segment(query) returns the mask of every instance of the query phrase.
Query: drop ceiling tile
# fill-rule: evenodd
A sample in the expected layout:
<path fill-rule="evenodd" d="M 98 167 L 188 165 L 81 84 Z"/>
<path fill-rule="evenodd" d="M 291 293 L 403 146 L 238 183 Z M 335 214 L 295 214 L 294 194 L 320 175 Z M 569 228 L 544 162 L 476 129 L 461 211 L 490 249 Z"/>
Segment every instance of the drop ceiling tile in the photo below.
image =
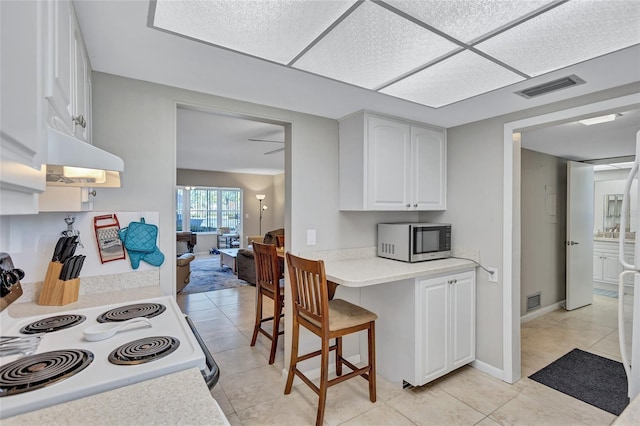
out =
<path fill-rule="evenodd" d="M 386 83 L 458 48 L 455 44 L 412 22 L 371 2 L 365 2 L 339 24 L 334 29 L 294 63 L 293 67 L 366 88 L 374 89 Z"/>
<path fill-rule="evenodd" d="M 209 43 L 283 64 L 288 63 L 354 4 L 355 0 L 342 1 L 324 0 L 305 1 L 287 0 L 266 1 L 248 0 L 244 1 L 230 0 L 202 1 L 193 0 L 184 1 L 157 0 L 153 26 Z"/>
<path fill-rule="evenodd" d="M 394 7 L 447 34 L 464 43 L 469 43 L 508 24 L 521 17 L 529 14 L 552 2 L 548 0 L 505 0 L 489 1 L 467 0 L 424 0 L 420 1 L 410 0 L 386 0 L 385 2 Z"/>
<path fill-rule="evenodd" d="M 381 90 L 379 92 L 436 108 L 440 107 L 509 85 L 524 80 L 524 78 L 470 51 L 464 51 L 423 70 Z"/>
<path fill-rule="evenodd" d="M 573 0 L 559 6 L 475 46 L 480 50 L 529 75 L 536 76 L 603 55 L 640 43 L 640 0 Z"/>

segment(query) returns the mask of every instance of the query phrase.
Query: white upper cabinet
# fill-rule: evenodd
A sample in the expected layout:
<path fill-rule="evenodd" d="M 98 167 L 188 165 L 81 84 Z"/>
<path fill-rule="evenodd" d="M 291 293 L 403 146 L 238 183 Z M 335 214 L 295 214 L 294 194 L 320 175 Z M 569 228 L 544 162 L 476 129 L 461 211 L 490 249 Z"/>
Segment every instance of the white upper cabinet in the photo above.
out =
<path fill-rule="evenodd" d="M 90 64 L 78 23 L 71 3 L 65 0 L 51 2 L 51 10 L 49 16 L 49 52 L 47 58 L 47 68 L 46 97 L 49 103 L 48 124 L 55 129 L 89 143 L 91 139 L 89 122 L 91 115 L 91 99 Z"/>
<path fill-rule="evenodd" d="M 423 210 L 446 210 L 446 130 L 421 124 L 378 115 L 367 112 L 361 112 L 340 120 L 340 210 L 416 211 Z"/>
<path fill-rule="evenodd" d="M 45 189 L 46 139 L 43 94 L 44 77 L 43 66 L 46 50 L 46 42 L 47 2 L 36 2 L 0 1 L 0 52 L 1 56 L 0 87 L 0 215 L 33 214 L 38 213 L 38 194 Z"/>

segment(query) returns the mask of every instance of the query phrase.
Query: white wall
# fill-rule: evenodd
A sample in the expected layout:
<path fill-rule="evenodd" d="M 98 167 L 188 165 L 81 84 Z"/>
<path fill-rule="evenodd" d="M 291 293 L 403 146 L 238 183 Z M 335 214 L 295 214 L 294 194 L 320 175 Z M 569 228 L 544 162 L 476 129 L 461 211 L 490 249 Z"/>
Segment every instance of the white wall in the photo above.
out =
<path fill-rule="evenodd" d="M 414 213 L 339 212 L 338 207 L 338 122 L 333 120 L 235 100 L 94 72 L 93 77 L 93 138 L 94 144 L 123 158 L 125 165 L 122 188 L 105 191 L 94 203 L 96 209 L 156 210 L 160 212 L 160 248 L 170 256 L 175 250 L 174 190 L 176 183 L 175 119 L 176 103 L 196 105 L 221 111 L 242 114 L 292 124 L 286 131 L 287 149 L 286 153 L 284 225 L 288 232 L 287 241 L 295 254 L 304 249 L 316 249 L 321 250 L 375 245 L 375 227 L 378 222 L 390 220 L 416 220 L 418 215 Z M 160 271 L 162 289 L 165 294 L 172 294 L 174 290 L 175 265 L 165 263 Z M 306 229 L 317 229 L 317 246 L 306 247 Z"/>
<path fill-rule="evenodd" d="M 422 213 L 419 220 L 453 223 L 452 246 L 479 249 L 482 265 L 498 268 L 498 283 L 488 283 L 488 274 L 480 271 L 477 277 L 477 312 L 476 349 L 477 359 L 484 369 L 499 377 L 503 373 L 505 352 L 514 352 L 504 346 L 503 325 L 510 331 L 512 324 L 505 324 L 505 310 L 513 307 L 503 305 L 503 284 L 513 289 L 514 294 L 520 292 L 519 281 L 517 289 L 513 288 L 513 278 L 504 274 L 503 254 L 504 238 L 513 239 L 513 235 L 503 235 L 503 190 L 506 184 L 504 177 L 504 130 L 507 123 L 548 113 L 640 92 L 640 84 L 636 83 L 597 93 L 447 129 L 448 210 L 441 213 Z M 513 211 L 520 215 L 520 205 L 516 204 L 520 197 L 520 168 L 518 164 L 514 177 Z M 520 265 L 519 249 L 513 248 L 517 265 L 509 265 L 509 271 L 518 272 Z M 511 232 L 515 229 L 520 232 L 519 217 L 513 219 Z M 519 351 L 519 333 L 517 341 L 512 344 L 515 351 Z M 519 309 L 520 297 L 515 297 L 513 301 Z M 519 145 L 518 152 L 513 154 L 517 160 L 520 154 Z"/>

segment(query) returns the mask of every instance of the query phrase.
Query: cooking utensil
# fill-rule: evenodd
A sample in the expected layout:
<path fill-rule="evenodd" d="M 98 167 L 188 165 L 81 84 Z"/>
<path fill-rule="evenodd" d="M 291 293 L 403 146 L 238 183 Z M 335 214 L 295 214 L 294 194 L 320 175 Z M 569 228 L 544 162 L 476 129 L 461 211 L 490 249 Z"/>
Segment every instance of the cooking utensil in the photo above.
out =
<path fill-rule="evenodd" d="M 106 339 L 111 337 L 124 328 L 135 323 L 145 323 L 147 327 L 151 327 L 151 323 L 146 317 L 139 317 L 116 323 L 112 322 L 98 324 L 87 328 L 83 332 L 85 340 L 92 341 L 97 341 Z"/>
<path fill-rule="evenodd" d="M 0 356 L 3 356 L 17 354 L 29 355 L 35 352 L 39 344 L 43 334 L 36 334 L 38 335 L 24 336 L 0 336 Z"/>

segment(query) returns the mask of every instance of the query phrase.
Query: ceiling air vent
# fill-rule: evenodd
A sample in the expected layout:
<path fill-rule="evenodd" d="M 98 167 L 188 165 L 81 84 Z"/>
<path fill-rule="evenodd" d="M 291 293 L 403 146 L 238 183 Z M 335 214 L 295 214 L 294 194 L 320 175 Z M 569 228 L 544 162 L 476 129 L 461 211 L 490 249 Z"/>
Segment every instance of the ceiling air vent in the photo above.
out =
<path fill-rule="evenodd" d="M 516 92 L 515 93 L 527 99 L 533 98 L 542 95 L 562 89 L 583 84 L 586 82 L 575 75 L 570 76 L 552 81 L 536 86 Z"/>

